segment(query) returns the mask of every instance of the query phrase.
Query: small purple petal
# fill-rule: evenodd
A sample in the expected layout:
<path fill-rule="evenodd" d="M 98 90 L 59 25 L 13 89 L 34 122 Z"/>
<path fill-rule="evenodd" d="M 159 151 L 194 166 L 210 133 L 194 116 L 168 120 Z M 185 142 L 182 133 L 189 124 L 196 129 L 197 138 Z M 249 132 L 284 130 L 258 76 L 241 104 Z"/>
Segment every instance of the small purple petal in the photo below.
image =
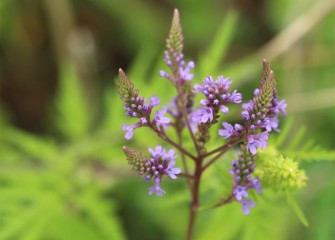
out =
<path fill-rule="evenodd" d="M 247 188 L 244 186 L 242 186 L 238 185 L 233 191 L 233 193 L 238 201 L 241 201 L 243 197 L 248 197 Z"/>
<path fill-rule="evenodd" d="M 213 120 L 213 112 L 211 108 L 207 107 L 203 108 L 200 108 L 193 112 L 192 117 L 192 122 L 199 123 L 205 123 Z"/>
<path fill-rule="evenodd" d="M 225 114 L 228 113 L 229 110 L 228 107 L 227 107 L 224 105 L 220 105 L 220 108 L 221 112 Z"/>
<path fill-rule="evenodd" d="M 250 213 L 250 209 L 248 208 L 255 207 L 255 203 L 250 200 L 242 200 L 241 202 L 242 206 L 242 210 L 244 214 L 249 215 Z"/>
<path fill-rule="evenodd" d="M 155 178 L 155 183 L 153 187 L 149 188 L 148 194 L 151 195 L 155 192 L 157 196 L 162 196 L 166 193 L 165 192 L 164 190 L 160 188 L 160 178 L 158 177 Z"/>
<path fill-rule="evenodd" d="M 125 124 L 125 125 L 122 126 L 122 130 L 126 131 L 125 136 L 124 135 L 125 139 L 129 140 L 132 139 L 133 135 L 134 126 Z"/>
<path fill-rule="evenodd" d="M 234 90 L 230 98 L 230 101 L 235 103 L 239 103 L 242 102 L 242 95 L 241 93 L 237 93 L 237 92 L 238 91 Z"/>
<path fill-rule="evenodd" d="M 256 148 L 258 147 L 262 149 L 265 149 L 263 148 L 267 147 L 267 141 L 269 133 L 266 131 L 258 135 L 248 135 L 247 137 L 248 141 L 247 148 L 252 154 L 256 154 Z"/>
<path fill-rule="evenodd" d="M 156 122 L 157 126 L 163 126 L 165 128 L 169 125 L 170 121 L 170 118 L 166 117 L 165 118 L 166 111 L 167 113 L 167 109 L 166 107 L 162 107 L 164 108 L 160 111 L 156 111 L 155 116 L 154 114 L 154 118 Z"/>
<path fill-rule="evenodd" d="M 156 95 L 152 95 L 154 96 L 151 96 L 150 101 L 150 107 L 156 106 L 160 104 L 160 100 Z"/>
<path fill-rule="evenodd" d="M 225 129 L 219 129 L 219 135 L 224 137 L 226 139 L 230 138 L 233 134 L 234 136 L 234 129 L 232 125 L 226 122 L 222 122 L 222 124 Z"/>
<path fill-rule="evenodd" d="M 284 98 L 283 100 L 279 101 L 281 102 L 278 102 L 277 106 L 277 110 L 282 113 L 282 114 L 286 116 L 287 114 L 286 110 L 287 104 Z"/>

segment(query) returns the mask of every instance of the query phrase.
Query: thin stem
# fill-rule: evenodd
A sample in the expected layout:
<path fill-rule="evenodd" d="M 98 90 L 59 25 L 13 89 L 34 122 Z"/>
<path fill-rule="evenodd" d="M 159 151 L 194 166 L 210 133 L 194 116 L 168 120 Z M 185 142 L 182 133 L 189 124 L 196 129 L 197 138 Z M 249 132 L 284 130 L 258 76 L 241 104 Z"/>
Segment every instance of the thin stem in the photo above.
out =
<path fill-rule="evenodd" d="M 177 176 L 188 178 L 186 179 L 194 179 L 194 176 L 190 174 L 185 173 L 181 173 Z"/>
<path fill-rule="evenodd" d="M 184 120 L 188 129 L 189 133 L 190 133 L 192 140 L 197 152 L 198 156 L 202 155 L 201 154 L 201 151 L 199 147 L 193 132 L 188 119 L 187 117 L 186 110 L 185 108 L 183 113 L 184 117 Z"/>
<path fill-rule="evenodd" d="M 161 138 L 173 146 L 177 149 L 184 154 L 188 156 L 195 161 L 197 158 L 190 153 L 185 149 L 168 137 L 165 133 L 160 131 L 150 123 L 148 123 L 148 127 L 149 127 Z"/>
<path fill-rule="evenodd" d="M 226 144 L 215 149 L 209 152 L 202 156 L 203 157 L 205 158 L 213 154 L 221 151 L 226 149 L 227 148 L 233 147 L 235 145 L 241 141 L 242 137 L 239 139 L 234 141 L 230 141 L 226 143 Z"/>
<path fill-rule="evenodd" d="M 189 210 L 189 218 L 187 231 L 185 240 L 191 240 L 196 218 L 197 210 L 199 206 L 199 198 L 200 182 L 202 171 L 202 159 L 199 159 L 196 163 L 196 167 L 195 169 L 193 185 L 191 195 L 192 198 Z"/>
<path fill-rule="evenodd" d="M 221 147 L 209 153 L 211 153 L 212 154 L 219 151 L 221 152 L 215 156 L 203 166 L 201 170 L 203 171 L 212 164 L 218 159 L 228 150 L 233 146 L 239 142 L 228 142 L 228 143 Z M 207 156 L 209 155 L 208 153 Z"/>
<path fill-rule="evenodd" d="M 230 196 L 224 199 L 218 203 L 216 204 L 212 207 L 210 208 L 214 208 L 222 206 L 227 204 L 233 201 L 234 199 L 234 194 L 232 193 L 229 195 Z"/>
<path fill-rule="evenodd" d="M 185 156 L 181 151 L 181 156 L 183 167 L 185 172 L 185 176 L 189 176 L 186 179 L 188 186 L 188 187 L 191 191 L 191 182 L 190 177 L 194 178 L 193 177 L 195 176 L 189 174 L 188 166 L 187 165 Z M 179 131 L 177 130 L 178 141 L 180 146 L 182 146 L 182 140 L 181 131 Z"/>

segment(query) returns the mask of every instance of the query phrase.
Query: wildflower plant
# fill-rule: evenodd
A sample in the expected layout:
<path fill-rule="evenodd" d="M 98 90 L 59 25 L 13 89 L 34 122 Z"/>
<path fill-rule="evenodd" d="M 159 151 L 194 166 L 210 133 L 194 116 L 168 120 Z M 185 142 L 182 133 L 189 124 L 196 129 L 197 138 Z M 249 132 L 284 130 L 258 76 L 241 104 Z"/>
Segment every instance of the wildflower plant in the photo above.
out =
<path fill-rule="evenodd" d="M 172 147 L 168 149 L 160 145 L 148 149 L 148 154 L 129 147 L 123 147 L 128 162 L 143 180 L 153 182 L 148 191 L 149 195 L 163 196 L 165 192 L 161 186 L 164 178 L 176 179 L 183 176 L 186 180 L 191 194 L 188 228 L 185 239 L 191 239 L 197 212 L 200 206 L 200 198 L 199 193 L 201 178 L 205 171 L 223 156 L 229 149 L 239 149 L 235 159 L 231 160 L 231 169 L 227 170 L 231 176 L 231 190 L 230 194 L 219 199 L 213 207 L 223 206 L 233 202 L 241 204 L 242 212 L 246 215 L 250 214 L 250 209 L 256 205 L 250 196 L 250 191 L 255 190 L 258 194 L 262 194 L 262 184 L 279 189 L 296 188 L 303 186 L 306 179 L 304 172 L 299 170 L 297 165 L 293 160 L 277 155 L 272 159 L 266 159 L 259 164 L 263 168 L 258 169 L 257 160 L 259 152 L 268 146 L 269 133 L 279 132 L 279 114 L 286 115 L 286 101 L 279 99 L 274 73 L 271 69 L 268 61 L 263 59 L 263 68 L 258 86 L 250 100 L 243 100 L 242 94 L 230 86 L 232 82 L 231 78 L 207 76 L 200 84 L 193 84 L 194 75 L 192 69 L 196 66 L 193 61 L 186 62 L 183 53 L 183 38 L 178 11 L 175 10 L 169 35 L 166 41 L 166 47 L 164 60 L 168 70 L 160 70 L 160 76 L 171 82 L 176 91 L 176 95 L 167 106 L 163 106 L 156 110 L 160 104 L 160 100 L 157 95 L 152 95 L 149 100 L 144 99 L 121 68 L 119 71 L 118 90 L 128 116 L 137 120 L 133 125 L 126 124 L 122 126 L 127 140 L 131 140 L 136 129 L 145 127 L 152 131 L 167 144 Z M 229 107 L 241 103 L 241 118 L 239 122 L 230 123 L 221 119 L 229 113 Z M 226 143 L 212 150 L 210 143 L 212 138 L 210 129 L 218 125 L 220 126 L 216 134 Z M 185 138 L 191 139 L 193 147 L 188 148 Z M 196 94 L 202 97 L 199 103 L 195 102 Z M 175 135 L 169 134 L 175 130 Z"/>

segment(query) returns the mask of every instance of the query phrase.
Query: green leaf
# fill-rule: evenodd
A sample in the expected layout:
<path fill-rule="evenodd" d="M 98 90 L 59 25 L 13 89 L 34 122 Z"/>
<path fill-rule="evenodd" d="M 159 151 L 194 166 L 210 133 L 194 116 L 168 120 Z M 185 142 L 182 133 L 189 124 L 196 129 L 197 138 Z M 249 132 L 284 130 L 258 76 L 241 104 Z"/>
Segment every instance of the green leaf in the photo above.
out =
<path fill-rule="evenodd" d="M 0 140 L 4 141 L 5 143 L 10 145 L 17 149 L 15 151 L 20 151 L 24 153 L 25 158 L 30 157 L 38 158 L 41 160 L 47 160 L 52 158 L 56 153 L 57 149 L 55 143 L 50 139 L 43 138 L 39 136 L 31 134 L 9 126 L 6 126 L 0 137 Z"/>
<path fill-rule="evenodd" d="M 308 222 L 306 217 L 305 216 L 303 212 L 294 198 L 288 190 L 286 193 L 286 195 L 288 204 L 290 205 L 296 215 L 303 225 L 307 227 L 308 226 Z"/>
<path fill-rule="evenodd" d="M 199 58 L 200 74 L 201 76 L 205 76 L 207 74 L 212 73 L 216 69 L 217 69 L 221 62 L 224 58 L 227 51 L 232 41 L 235 34 L 237 28 L 238 18 L 238 12 L 233 10 L 228 10 L 227 14 L 223 20 L 213 41 L 209 46 L 205 53 Z"/>
<path fill-rule="evenodd" d="M 89 110 L 89 103 L 85 97 L 83 86 L 74 65 L 69 62 L 61 66 L 60 76 L 59 83 L 59 89 L 56 103 L 57 103 L 58 116 L 56 116 L 57 122 L 56 121 L 57 126 L 63 134 L 71 139 L 77 139 L 83 137 L 88 131 L 91 125 L 92 117 L 92 110 Z"/>
<path fill-rule="evenodd" d="M 10 221 L 1 226 L 0 237 L 0 239 L 15 239 L 22 230 L 27 228 L 29 227 L 31 222 L 33 222 L 38 212 L 36 207 L 35 206 L 28 209 L 26 209 L 19 214 L 19 215 L 14 218 L 11 218 Z"/>
<path fill-rule="evenodd" d="M 44 238 L 42 237 L 46 226 L 48 222 L 45 216 L 45 214 L 41 213 L 40 213 L 38 217 L 26 231 L 22 234 L 21 239 L 24 240 L 36 240 Z"/>
<path fill-rule="evenodd" d="M 282 130 L 281 130 L 279 135 L 276 135 L 279 137 L 277 137 L 275 142 L 276 146 L 280 146 L 284 144 L 285 141 L 290 133 L 291 132 L 294 120 L 292 117 L 288 117 L 290 118 L 287 118 L 284 125 Z"/>
<path fill-rule="evenodd" d="M 120 223 L 119 219 L 115 213 L 114 206 L 113 202 L 109 201 L 107 205 L 105 201 L 97 197 L 99 193 L 94 190 L 90 187 L 83 195 L 82 194 L 78 200 L 82 206 L 87 212 L 89 216 L 89 219 L 93 221 L 96 228 L 100 230 L 103 236 L 104 235 L 106 239 L 117 239 L 119 240 L 126 239 L 125 234 L 122 229 Z M 111 206 L 113 207 L 111 210 Z"/>

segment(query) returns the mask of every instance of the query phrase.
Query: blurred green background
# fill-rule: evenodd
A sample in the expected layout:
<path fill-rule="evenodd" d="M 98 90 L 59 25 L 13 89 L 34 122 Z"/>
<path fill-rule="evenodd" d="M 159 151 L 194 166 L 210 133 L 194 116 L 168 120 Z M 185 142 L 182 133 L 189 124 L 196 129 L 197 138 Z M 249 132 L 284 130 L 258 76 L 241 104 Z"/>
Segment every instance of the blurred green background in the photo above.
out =
<path fill-rule="evenodd" d="M 125 143 L 121 129 L 123 123 L 132 124 L 133 120 L 126 118 L 121 102 L 118 98 L 115 83 L 118 68 L 123 68 L 143 96 L 158 95 L 165 104 L 173 97 L 172 86 L 158 75 L 159 69 L 164 69 L 163 54 L 165 39 L 168 34 L 174 8 L 179 8 L 185 39 L 185 55 L 196 62 L 195 81 L 200 83 L 206 75 L 232 77 L 234 87 L 243 93 L 244 99 L 251 97 L 261 71 L 262 58 L 269 59 L 277 79 L 280 96 L 287 99 L 289 116 L 280 123 L 290 122 L 282 147 L 283 153 L 295 153 L 301 168 L 305 169 L 309 178 L 307 187 L 293 193 L 309 223 L 308 227 L 304 226 L 288 205 L 284 193 L 267 191 L 247 218 L 236 203 L 217 210 L 200 212 L 194 239 L 333 239 L 335 235 L 335 123 L 335 2 L 331 0 L 259 0 L 255 1 L 147 0 L 0 0 L 0 7 L 0 190 L 0 239 L 183 239 L 186 224 L 189 193 L 183 180 L 163 183 L 167 193 L 162 199 L 147 195 L 148 184 L 132 173 L 122 152 L 122 146 L 126 144 L 144 150 L 161 142 L 154 135 L 142 129 L 135 133 L 134 141 Z M 221 177 L 227 173 L 228 166 L 217 164 L 206 177 L 202 189 L 202 198 L 205 203 L 222 195 L 219 191 L 230 185 L 230 180 Z M 240 108 L 235 108 L 227 118 L 233 121 L 238 120 Z"/>

